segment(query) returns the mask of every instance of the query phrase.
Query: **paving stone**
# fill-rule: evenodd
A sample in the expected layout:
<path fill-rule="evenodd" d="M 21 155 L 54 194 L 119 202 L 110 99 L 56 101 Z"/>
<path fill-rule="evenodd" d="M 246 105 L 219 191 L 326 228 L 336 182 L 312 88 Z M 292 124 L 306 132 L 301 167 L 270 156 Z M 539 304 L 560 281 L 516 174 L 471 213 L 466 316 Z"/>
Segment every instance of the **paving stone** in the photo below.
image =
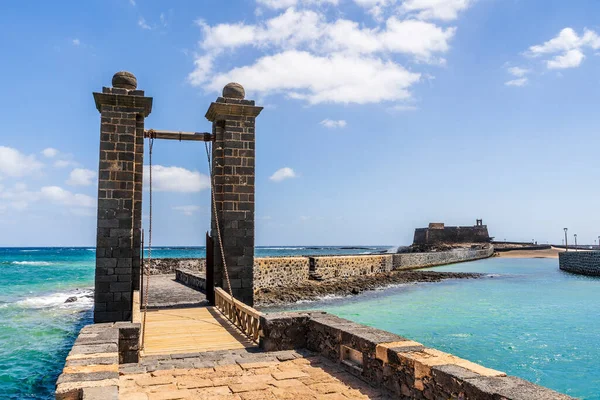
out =
<path fill-rule="evenodd" d="M 174 382 L 174 376 L 165 375 L 163 376 L 145 376 L 140 378 L 135 381 L 139 386 L 146 387 L 160 385 L 165 385 L 170 384 Z"/>
<path fill-rule="evenodd" d="M 264 368 L 278 365 L 278 362 L 274 361 L 256 362 L 239 362 L 238 360 L 238 364 L 244 369 Z"/>
<path fill-rule="evenodd" d="M 81 399 L 84 400 L 119 400 L 119 395 L 118 386 L 114 386 L 102 387 L 95 387 L 85 388 L 82 390 Z"/>
<path fill-rule="evenodd" d="M 267 384 L 263 382 L 255 382 L 253 383 L 247 382 L 245 383 L 244 383 L 229 385 L 229 387 L 233 393 L 239 393 L 251 391 L 264 390 L 268 388 Z"/>
<path fill-rule="evenodd" d="M 213 387 L 213 382 L 208 379 L 204 379 L 193 376 L 187 376 L 185 377 L 181 377 L 177 378 L 177 387 L 181 389 L 194 389 L 208 387 Z"/>

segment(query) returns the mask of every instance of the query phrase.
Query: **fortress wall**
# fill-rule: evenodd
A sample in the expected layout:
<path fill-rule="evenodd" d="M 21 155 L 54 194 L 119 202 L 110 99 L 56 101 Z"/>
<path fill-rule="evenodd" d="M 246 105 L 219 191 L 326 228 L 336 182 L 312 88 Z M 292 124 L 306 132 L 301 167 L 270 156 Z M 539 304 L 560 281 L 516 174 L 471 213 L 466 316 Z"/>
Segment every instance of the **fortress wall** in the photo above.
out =
<path fill-rule="evenodd" d="M 443 265 L 487 258 L 494 254 L 494 249 L 491 245 L 488 249 L 456 249 L 448 251 L 421 253 L 411 253 L 393 254 L 394 259 L 393 264 L 395 270 L 403 270 Z"/>
<path fill-rule="evenodd" d="M 559 253 L 559 268 L 564 271 L 576 274 L 592 276 L 600 276 L 600 251 L 570 251 L 568 252 L 563 252 Z"/>
<path fill-rule="evenodd" d="M 441 229 L 421 228 L 415 230 L 414 240 L 414 244 L 418 244 L 465 243 L 487 243 L 490 239 L 486 224 L 479 226 L 473 226 L 445 227 Z"/>
<path fill-rule="evenodd" d="M 300 282 L 309 280 L 309 257 L 266 257 L 264 258 L 255 258 L 254 263 L 254 285 L 255 289 L 266 288 L 271 288 L 285 286 L 291 286 Z"/>
<path fill-rule="evenodd" d="M 393 254 L 386 254 L 384 255 L 369 255 L 347 256 L 311 257 L 311 270 L 318 276 L 323 279 L 328 279 L 340 277 L 345 277 L 361 275 L 368 275 L 383 272 L 390 272 L 393 268 Z"/>
<path fill-rule="evenodd" d="M 343 277 L 370 275 L 398 270 L 404 270 L 435 266 L 481 259 L 493 256 L 494 248 L 480 250 L 468 249 L 456 249 L 449 251 L 438 252 L 366 255 L 332 256 L 266 257 L 254 259 L 254 289 L 284 287 L 297 285 L 309 280 L 311 273 L 317 278 L 325 280 Z M 205 259 L 186 259 L 175 258 L 171 259 L 152 259 L 152 274 L 175 274 L 176 270 L 185 272 L 196 277 L 204 276 L 206 265 Z"/>

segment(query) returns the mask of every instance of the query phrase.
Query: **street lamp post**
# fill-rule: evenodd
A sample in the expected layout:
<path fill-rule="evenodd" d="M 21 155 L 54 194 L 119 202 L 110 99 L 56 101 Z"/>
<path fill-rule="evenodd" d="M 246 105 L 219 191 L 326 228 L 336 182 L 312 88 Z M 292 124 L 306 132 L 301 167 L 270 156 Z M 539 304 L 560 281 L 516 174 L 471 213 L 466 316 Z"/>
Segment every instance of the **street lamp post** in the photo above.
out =
<path fill-rule="evenodd" d="M 574 234 L 575 250 L 576 251 L 578 251 L 577 244 L 577 234 Z"/>
<path fill-rule="evenodd" d="M 564 241 L 565 245 L 565 251 L 568 251 L 568 247 L 567 234 L 568 228 L 564 228 L 565 237 Z"/>

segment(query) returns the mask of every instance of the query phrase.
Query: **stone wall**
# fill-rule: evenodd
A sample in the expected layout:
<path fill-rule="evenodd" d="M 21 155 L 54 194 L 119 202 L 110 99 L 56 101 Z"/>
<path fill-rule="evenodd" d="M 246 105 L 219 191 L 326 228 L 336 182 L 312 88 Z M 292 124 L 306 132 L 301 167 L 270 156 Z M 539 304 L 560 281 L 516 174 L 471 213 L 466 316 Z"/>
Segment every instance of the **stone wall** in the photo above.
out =
<path fill-rule="evenodd" d="M 202 291 L 206 291 L 206 283 L 205 272 L 201 272 L 184 269 L 178 269 L 175 271 L 176 275 L 176 281 L 180 282 L 185 285 L 194 289 Z"/>
<path fill-rule="evenodd" d="M 264 258 L 255 258 L 254 263 L 254 285 L 255 289 L 280 287 L 285 286 L 292 286 L 309 279 L 309 257 L 266 257 Z"/>
<path fill-rule="evenodd" d="M 393 255 L 393 262 L 394 270 L 402 270 L 436 266 L 475 260 L 491 257 L 494 252 L 494 248 L 490 247 L 486 249 L 454 249 L 449 251 L 420 253 L 402 253 Z"/>
<path fill-rule="evenodd" d="M 559 253 L 559 268 L 564 271 L 577 274 L 592 276 L 600 276 L 600 251 L 570 251 L 568 252 L 563 252 Z"/>
<path fill-rule="evenodd" d="M 278 313 L 263 315 L 261 323 L 260 347 L 267 351 L 275 351 L 306 348 L 328 358 L 350 373 L 376 386 L 385 387 L 402 399 L 459 399 L 463 400 L 496 399 L 510 400 L 539 399 L 566 400 L 570 397 L 501 372 L 486 368 L 471 362 L 431 348 L 391 333 L 362 325 L 322 312 Z"/>
<path fill-rule="evenodd" d="M 141 327 L 139 323 L 118 322 L 89 325 L 82 328 L 73 346 L 66 359 L 65 366 L 57 381 L 55 395 L 56 400 L 100 399 L 107 400 L 117 400 L 118 396 L 119 364 L 135 363 L 139 362 L 139 344 Z"/>
<path fill-rule="evenodd" d="M 324 280 L 342 277 L 368 275 L 397 270 L 414 269 L 482 259 L 493 255 L 495 249 L 491 247 L 487 249 L 457 249 L 441 252 L 364 255 L 334 256 L 263 257 L 254 259 L 254 285 L 255 289 L 293 286 L 311 279 Z M 151 274 L 174 273 L 178 270 L 188 270 L 191 274 L 203 277 L 205 273 L 206 263 L 205 259 L 152 259 Z"/>
<path fill-rule="evenodd" d="M 173 274 L 178 269 L 183 269 L 201 272 L 205 272 L 206 266 L 206 260 L 203 258 L 154 258 L 150 260 L 147 259 L 143 261 L 149 264 L 150 272 L 151 275 L 164 274 Z"/>
<path fill-rule="evenodd" d="M 393 254 L 386 254 L 384 255 L 372 255 L 340 256 L 318 257 L 310 257 L 310 271 L 319 279 L 329 279 L 333 278 L 373 274 L 383 272 L 390 272 L 393 268 Z"/>

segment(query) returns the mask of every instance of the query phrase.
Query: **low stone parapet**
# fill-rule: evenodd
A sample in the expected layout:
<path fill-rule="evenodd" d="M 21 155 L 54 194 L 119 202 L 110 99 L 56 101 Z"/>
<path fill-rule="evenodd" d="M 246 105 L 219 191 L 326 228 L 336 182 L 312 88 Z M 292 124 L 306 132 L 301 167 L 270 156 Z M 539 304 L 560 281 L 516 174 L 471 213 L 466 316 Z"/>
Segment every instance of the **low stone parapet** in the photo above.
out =
<path fill-rule="evenodd" d="M 173 274 L 178 269 L 186 269 L 191 271 L 204 272 L 206 269 L 206 258 L 153 258 L 144 260 L 144 262 L 149 269 L 151 275 L 168 274 Z"/>
<path fill-rule="evenodd" d="M 595 276 L 600 276 L 600 251 L 570 251 L 568 252 L 563 252 L 559 253 L 559 268 L 564 271 L 580 275 Z"/>
<path fill-rule="evenodd" d="M 56 400 L 72 400 L 87 399 L 118 400 L 118 394 L 119 364 L 138 362 L 140 329 L 140 324 L 123 322 L 88 325 L 82 328 L 66 360 L 65 366 L 57 381 L 55 396 Z"/>
<path fill-rule="evenodd" d="M 176 275 L 176 281 L 177 281 L 191 288 L 201 291 L 205 291 L 206 287 L 206 278 L 204 272 L 199 272 L 186 269 L 178 269 L 175 271 Z"/>
<path fill-rule="evenodd" d="M 391 333 L 359 324 L 322 312 L 268 314 L 262 317 L 260 345 L 266 351 L 279 351 L 297 348 L 306 348 L 334 361 L 348 372 L 376 386 L 385 387 L 400 398 L 421 399 L 459 399 L 464 400 L 491 399 L 518 400 L 533 399 L 564 400 L 572 398 L 516 377 L 508 376 L 502 372 L 487 368 L 447 353 L 426 347 L 421 344 Z"/>

